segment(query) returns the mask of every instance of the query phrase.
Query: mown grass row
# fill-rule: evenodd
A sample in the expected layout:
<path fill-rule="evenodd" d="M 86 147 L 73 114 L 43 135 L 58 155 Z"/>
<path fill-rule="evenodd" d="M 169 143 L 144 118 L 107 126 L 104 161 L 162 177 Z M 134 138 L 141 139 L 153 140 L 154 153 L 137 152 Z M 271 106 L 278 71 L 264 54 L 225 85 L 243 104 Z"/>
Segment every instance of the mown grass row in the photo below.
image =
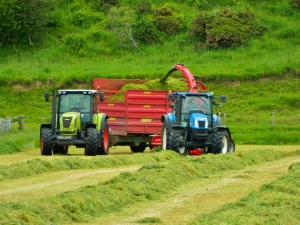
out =
<path fill-rule="evenodd" d="M 180 155 L 172 151 L 164 151 L 163 153 L 155 154 L 146 154 L 148 153 L 140 154 L 135 154 L 123 156 L 105 157 L 107 156 L 86 157 L 86 159 L 71 156 L 71 157 L 66 156 L 66 158 L 62 159 L 44 160 L 37 158 L 23 162 L 17 162 L 7 166 L 0 166 L 0 181 L 12 179 L 16 179 L 30 176 L 38 174 L 50 172 L 83 169 L 110 168 L 121 166 L 137 165 L 141 165 L 149 163 L 161 163 L 169 161 L 180 157 Z"/>
<path fill-rule="evenodd" d="M 288 153 L 269 151 L 271 150 L 258 150 L 244 153 L 221 155 L 206 155 L 202 157 L 176 157 L 165 164 L 159 163 L 145 164 L 136 173 L 125 172 L 109 181 L 85 187 L 72 191 L 60 194 L 56 196 L 37 200 L 27 200 L 19 202 L 0 204 L 1 211 L 0 218 L 1 224 L 59 224 L 75 222 L 89 222 L 96 218 L 112 212 L 118 212 L 124 207 L 137 202 L 156 200 L 176 187 L 196 179 L 204 179 L 215 173 L 219 173 L 226 170 L 236 170 L 245 168 L 247 166 L 275 160 L 285 157 Z M 177 153 L 164 151 L 156 155 L 163 156 Z M 299 155 L 299 151 L 292 154 Z"/>
<path fill-rule="evenodd" d="M 274 181 L 264 185 L 257 191 L 251 193 L 247 196 L 240 199 L 237 203 L 224 205 L 223 207 L 211 213 L 199 215 L 190 225 L 207 224 L 207 225 L 220 224 L 228 224 L 232 225 L 247 224 L 251 225 L 253 224 L 257 225 L 262 224 L 300 224 L 300 216 L 299 212 L 300 210 L 300 181 L 299 177 L 300 171 L 300 163 L 294 163 L 289 169 L 289 173 Z"/>

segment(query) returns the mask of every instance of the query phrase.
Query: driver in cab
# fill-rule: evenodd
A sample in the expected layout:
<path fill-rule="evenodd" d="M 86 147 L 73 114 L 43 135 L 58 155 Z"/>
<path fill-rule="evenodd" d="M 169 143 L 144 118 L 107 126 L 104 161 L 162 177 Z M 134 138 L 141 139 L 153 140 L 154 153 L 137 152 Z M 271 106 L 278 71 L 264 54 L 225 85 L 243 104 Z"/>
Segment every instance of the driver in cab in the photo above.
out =
<path fill-rule="evenodd" d="M 188 112 L 192 111 L 193 110 L 198 110 L 203 112 L 204 114 L 205 112 L 205 102 L 203 100 L 199 99 L 196 97 L 190 97 L 186 102 L 185 111 Z"/>

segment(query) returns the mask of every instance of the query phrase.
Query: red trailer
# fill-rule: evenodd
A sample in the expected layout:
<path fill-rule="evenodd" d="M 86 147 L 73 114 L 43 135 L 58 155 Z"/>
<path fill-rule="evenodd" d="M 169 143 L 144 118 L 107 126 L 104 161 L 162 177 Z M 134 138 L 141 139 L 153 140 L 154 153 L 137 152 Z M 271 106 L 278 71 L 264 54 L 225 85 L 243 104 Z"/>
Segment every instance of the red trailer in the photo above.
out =
<path fill-rule="evenodd" d="M 143 152 L 147 146 L 153 149 L 153 147 L 161 145 L 161 137 L 162 127 L 161 116 L 171 110 L 167 96 L 169 91 L 151 90 L 128 90 L 124 92 L 119 91 L 122 86 L 129 83 L 140 84 L 144 83 L 148 80 L 137 80 L 107 79 L 96 78 L 93 82 L 93 88 L 104 92 L 105 100 L 102 102 L 98 101 L 98 111 L 105 113 L 109 116 L 108 122 L 110 130 L 110 146 L 130 146 L 132 152 Z"/>
<path fill-rule="evenodd" d="M 108 123 L 110 130 L 110 146 L 130 146 L 132 152 L 143 152 L 147 146 L 152 149 L 156 146 L 161 146 L 161 139 L 162 127 L 161 116 L 171 111 L 170 104 L 172 103 L 168 101 L 169 91 L 155 90 L 128 90 L 124 92 L 120 92 L 120 89 L 125 85 L 131 83 L 142 84 L 148 81 L 146 80 L 128 79 L 109 79 L 95 78 L 93 81 L 93 89 L 104 92 L 105 100 L 102 102 L 98 100 L 98 111 L 106 114 L 109 116 Z M 175 64 L 160 81 L 165 82 L 166 80 L 174 71 L 179 70 L 186 79 L 187 83 L 187 90 L 193 92 L 197 92 L 198 88 L 203 91 L 207 90 L 204 84 L 200 81 L 195 81 L 195 80 L 191 72 L 182 64 Z"/>

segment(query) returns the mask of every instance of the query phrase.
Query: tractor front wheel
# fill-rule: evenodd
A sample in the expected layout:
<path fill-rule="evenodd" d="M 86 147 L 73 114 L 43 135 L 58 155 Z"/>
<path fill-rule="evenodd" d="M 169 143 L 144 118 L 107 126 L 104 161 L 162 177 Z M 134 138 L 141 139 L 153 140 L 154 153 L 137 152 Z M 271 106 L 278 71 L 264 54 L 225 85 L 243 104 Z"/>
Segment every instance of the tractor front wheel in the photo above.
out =
<path fill-rule="evenodd" d="M 188 155 L 187 154 L 187 148 L 183 146 L 184 147 L 180 147 L 179 144 L 180 142 L 184 141 L 184 136 L 183 131 L 179 130 L 172 130 L 170 134 L 169 145 L 170 149 L 175 151 L 179 153 L 184 156 Z"/>
<path fill-rule="evenodd" d="M 88 128 L 86 132 L 87 136 L 87 142 L 85 148 L 85 155 L 91 156 L 95 156 L 97 151 L 97 130 L 94 128 Z"/>
<path fill-rule="evenodd" d="M 229 139 L 229 135 L 227 131 L 223 130 L 217 130 L 213 135 L 212 143 L 212 147 L 211 149 L 214 154 L 224 154 L 228 152 L 229 152 L 229 146 L 230 144 Z"/>
<path fill-rule="evenodd" d="M 52 155 L 52 150 L 54 145 L 53 144 L 51 141 L 51 129 L 47 128 L 41 128 L 40 133 L 40 147 L 41 155 Z"/>

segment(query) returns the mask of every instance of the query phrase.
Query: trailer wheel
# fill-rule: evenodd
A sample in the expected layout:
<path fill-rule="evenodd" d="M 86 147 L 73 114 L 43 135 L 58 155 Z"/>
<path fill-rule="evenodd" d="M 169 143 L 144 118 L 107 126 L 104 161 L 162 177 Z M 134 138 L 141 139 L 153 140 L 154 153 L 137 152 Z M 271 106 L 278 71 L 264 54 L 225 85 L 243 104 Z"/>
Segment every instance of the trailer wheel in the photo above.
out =
<path fill-rule="evenodd" d="M 146 144 L 144 143 L 140 143 L 140 145 L 138 146 L 130 146 L 131 151 L 134 153 L 139 153 L 140 151 L 140 153 L 145 151 L 146 147 Z"/>
<path fill-rule="evenodd" d="M 53 148 L 53 154 L 60 154 L 58 153 L 63 154 L 68 154 L 68 146 L 64 145 L 66 146 L 55 145 Z"/>
<path fill-rule="evenodd" d="M 161 144 L 161 148 L 162 150 L 166 150 L 170 148 L 169 145 L 168 140 L 169 142 L 169 137 L 170 133 L 169 135 L 170 132 L 166 123 L 164 121 L 162 129 Z"/>
<path fill-rule="evenodd" d="M 235 143 L 233 139 L 231 139 L 230 144 L 230 146 L 228 152 L 234 152 L 235 150 Z"/>
<path fill-rule="evenodd" d="M 229 152 L 229 144 L 230 146 L 229 140 L 229 136 L 228 132 L 224 130 L 222 131 L 217 130 L 213 135 L 212 144 L 212 152 L 215 154 L 224 154 L 228 152 Z"/>
<path fill-rule="evenodd" d="M 41 128 L 40 135 L 40 147 L 41 155 L 52 155 L 53 143 L 51 141 L 51 129 L 47 128 Z"/>
<path fill-rule="evenodd" d="M 98 147 L 97 150 L 97 154 L 100 155 L 108 155 L 109 151 L 109 127 L 107 122 L 105 119 L 104 123 L 103 130 L 101 138 L 101 147 Z"/>
<path fill-rule="evenodd" d="M 187 155 L 187 148 L 185 147 L 180 147 L 179 144 L 181 141 L 185 141 L 184 140 L 183 132 L 180 130 L 172 130 L 170 134 L 169 145 L 170 149 L 175 151 L 179 153 L 184 156 Z"/>
<path fill-rule="evenodd" d="M 87 136 L 87 142 L 85 148 L 85 155 L 91 156 L 95 156 L 97 151 L 97 130 L 94 128 L 89 128 L 86 130 Z"/>

